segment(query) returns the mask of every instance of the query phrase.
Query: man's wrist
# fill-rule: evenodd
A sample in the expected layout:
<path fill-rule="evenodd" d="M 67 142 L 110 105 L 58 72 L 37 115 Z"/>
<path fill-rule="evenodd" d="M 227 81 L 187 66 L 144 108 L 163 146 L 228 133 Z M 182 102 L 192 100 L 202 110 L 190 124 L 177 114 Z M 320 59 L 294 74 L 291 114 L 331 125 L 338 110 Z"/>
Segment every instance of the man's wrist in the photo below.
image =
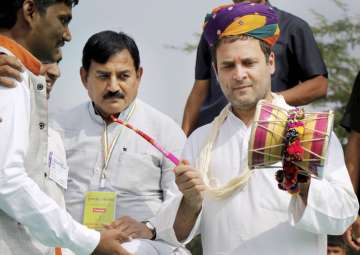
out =
<path fill-rule="evenodd" d="M 190 213 L 194 215 L 198 215 L 200 212 L 202 208 L 202 201 L 201 203 L 197 203 L 195 204 L 189 201 L 184 197 L 183 198 L 182 202 L 184 209 L 183 211 Z"/>
<path fill-rule="evenodd" d="M 142 221 L 142 222 L 145 226 L 151 233 L 152 234 L 151 238 L 148 239 L 152 240 L 155 240 L 156 238 L 157 233 L 156 230 L 155 226 L 149 221 Z"/>

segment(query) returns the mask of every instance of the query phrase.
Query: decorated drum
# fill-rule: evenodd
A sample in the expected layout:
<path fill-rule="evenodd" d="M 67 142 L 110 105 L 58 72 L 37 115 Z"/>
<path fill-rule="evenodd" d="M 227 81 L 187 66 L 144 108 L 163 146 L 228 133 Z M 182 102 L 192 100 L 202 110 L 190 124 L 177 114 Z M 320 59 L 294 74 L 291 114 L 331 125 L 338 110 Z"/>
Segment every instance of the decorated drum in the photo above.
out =
<path fill-rule="evenodd" d="M 280 167 L 273 165 L 283 160 L 285 144 L 285 134 L 287 126 L 288 116 L 288 111 L 282 108 L 262 100 L 258 103 L 255 115 L 254 122 L 252 126 L 251 134 L 249 142 L 248 161 L 250 169 L 273 167 Z M 299 161 L 291 161 L 301 168 L 303 174 L 321 178 L 323 174 L 322 170 L 325 163 L 331 131 L 333 126 L 334 115 L 332 111 L 324 112 L 305 113 L 304 124 L 304 133 L 300 137 L 300 143 L 304 150 L 303 160 Z"/>

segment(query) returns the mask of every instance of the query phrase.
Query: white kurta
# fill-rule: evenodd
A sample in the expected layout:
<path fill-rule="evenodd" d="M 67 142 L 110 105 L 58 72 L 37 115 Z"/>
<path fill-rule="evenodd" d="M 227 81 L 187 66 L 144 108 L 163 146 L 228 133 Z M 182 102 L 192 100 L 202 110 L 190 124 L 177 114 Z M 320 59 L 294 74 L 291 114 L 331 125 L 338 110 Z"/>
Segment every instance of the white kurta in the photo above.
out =
<path fill-rule="evenodd" d="M 57 203 L 61 208 L 65 208 L 64 192 L 66 189 L 68 175 L 68 166 L 67 166 L 65 149 L 62 140 L 60 136 L 56 131 L 49 127 L 48 130 L 48 151 L 47 155 L 49 168 L 49 176 L 48 180 L 45 184 L 46 193 L 57 202 Z M 62 255 L 74 255 L 73 251 L 63 248 L 62 249 Z M 54 248 L 51 248 L 49 255 L 55 254 Z"/>
<path fill-rule="evenodd" d="M 358 205 L 344 161 L 342 149 L 337 137 L 333 134 L 330 141 L 328 160 L 325 169 L 324 179 L 320 180 L 312 179 L 306 208 L 299 195 L 292 196 L 286 192 L 279 190 L 275 178 L 275 172 L 279 169 L 259 169 L 254 171 L 246 187 L 241 191 L 237 191 L 228 198 L 221 200 L 215 200 L 206 196 L 203 203 L 203 210 L 191 234 L 190 238 L 197 232 L 201 232 L 204 254 L 211 255 L 240 255 L 257 255 L 262 254 L 273 255 L 326 255 L 326 234 L 342 234 L 355 219 L 357 215 Z M 223 124 L 213 148 L 210 170 L 220 185 L 224 185 L 229 180 L 240 175 L 246 161 L 251 127 L 247 126 L 231 112 Z M 194 132 L 185 146 L 183 158 L 189 160 L 193 166 L 201 148 L 210 131 L 210 125 L 206 125 Z M 273 103 L 286 108 L 288 107 L 282 97 L 276 97 Z"/>
<path fill-rule="evenodd" d="M 56 202 L 61 194 L 57 190 L 56 184 L 47 178 L 48 170 L 46 163 L 46 151 L 47 145 L 45 129 L 47 123 L 33 121 L 37 118 L 34 113 L 41 115 L 41 121 L 47 117 L 47 109 L 42 108 L 40 103 L 45 102 L 45 80 L 34 76 L 30 71 L 22 72 L 22 82 L 16 82 L 15 88 L 6 88 L 0 85 L 0 251 L 0 255 L 21 254 L 33 255 L 46 254 L 52 250 L 43 244 L 51 247 L 56 246 L 70 247 L 77 254 L 89 254 L 94 250 L 100 239 L 100 234 L 83 226 L 71 218 Z M 0 46 L 0 52 L 13 55 L 6 49 Z M 39 134 L 31 131 L 35 129 L 40 129 Z M 37 90 L 34 98 L 31 91 Z M 12 48 L 20 48 L 13 43 Z M 34 80 L 40 80 L 37 85 Z M 32 105 L 32 101 L 37 102 Z"/>
<path fill-rule="evenodd" d="M 177 242 L 173 228 L 175 218 L 178 206 L 181 200 L 181 195 L 175 183 L 175 176 L 172 170 L 175 166 L 150 144 L 133 131 L 115 123 L 107 126 L 109 145 L 115 136 L 120 133 L 119 138 L 116 143 L 108 167 L 108 177 L 105 183 L 105 189 L 117 192 L 116 217 L 129 216 L 139 221 L 149 220 L 157 229 L 157 241 L 143 240 L 125 244 L 125 247 L 137 254 L 161 254 L 186 253 L 185 249 L 176 246 L 181 244 Z M 102 168 L 104 164 L 104 149 L 102 141 L 106 125 L 101 117 L 95 113 L 91 103 L 87 102 L 59 115 L 56 119 L 54 126 L 63 137 L 68 164 L 70 169 L 68 187 L 65 196 L 67 208 L 71 215 L 81 223 L 83 216 L 83 211 L 85 192 L 99 190 L 99 182 Z M 140 100 L 136 100 L 134 111 L 129 120 L 132 125 L 153 137 L 157 143 L 176 155 L 180 155 L 186 138 L 179 126 L 171 119 Z M 126 119 L 130 109 L 121 112 L 120 119 Z"/>

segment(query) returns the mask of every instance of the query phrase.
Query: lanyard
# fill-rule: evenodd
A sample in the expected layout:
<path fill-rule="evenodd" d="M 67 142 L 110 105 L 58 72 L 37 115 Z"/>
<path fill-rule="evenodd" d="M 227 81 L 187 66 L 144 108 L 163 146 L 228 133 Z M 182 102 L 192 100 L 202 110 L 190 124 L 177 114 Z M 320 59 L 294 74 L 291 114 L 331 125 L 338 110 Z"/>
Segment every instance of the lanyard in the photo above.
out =
<path fill-rule="evenodd" d="M 111 143 L 110 147 L 109 148 L 108 141 L 108 134 L 107 129 L 108 125 L 106 123 L 104 133 L 102 140 L 103 140 L 104 156 L 104 165 L 101 172 L 100 177 L 100 187 L 103 188 L 105 187 L 105 183 L 107 176 L 107 171 L 108 165 L 114 149 L 116 143 L 121 134 L 124 127 L 123 128 L 122 126 L 117 135 L 116 135 Z M 134 111 L 135 107 L 135 103 L 134 103 L 131 108 L 126 118 L 127 123 L 128 122 Z"/>

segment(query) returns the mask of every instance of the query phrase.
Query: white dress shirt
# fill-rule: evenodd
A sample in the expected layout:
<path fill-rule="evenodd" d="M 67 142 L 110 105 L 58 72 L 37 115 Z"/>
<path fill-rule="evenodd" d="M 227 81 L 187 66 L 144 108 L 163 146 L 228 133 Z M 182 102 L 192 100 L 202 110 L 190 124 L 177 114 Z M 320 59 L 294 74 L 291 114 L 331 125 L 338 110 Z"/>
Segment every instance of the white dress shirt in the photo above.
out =
<path fill-rule="evenodd" d="M 176 166 L 151 145 L 132 130 L 115 123 L 106 126 L 101 116 L 95 113 L 94 108 L 91 102 L 87 102 L 58 115 L 53 127 L 62 135 L 66 151 L 68 164 L 70 169 L 69 176 L 68 188 L 65 194 L 66 205 L 68 210 L 75 219 L 82 223 L 83 217 L 84 198 L 86 192 L 100 190 L 100 177 L 104 162 L 104 148 L 103 139 L 105 128 L 107 128 L 108 138 L 108 143 L 111 144 L 114 138 L 120 133 L 108 165 L 107 174 L 104 190 L 116 192 L 117 197 L 116 206 L 116 218 L 123 216 L 129 216 L 139 221 L 149 220 L 156 228 L 157 236 L 156 241 L 144 240 L 136 243 L 146 242 L 146 246 L 151 248 L 159 254 L 187 253 L 177 241 L 173 227 L 177 209 L 182 197 L 175 183 L 175 176 L 172 170 Z M 177 124 L 168 117 L 140 100 L 136 98 L 133 112 L 130 116 L 129 123 L 154 138 L 157 143 L 176 155 L 180 155 L 186 138 L 183 132 Z M 119 119 L 126 120 L 133 104 L 120 114 Z"/>
<path fill-rule="evenodd" d="M 275 172 L 279 169 L 260 169 L 254 170 L 247 185 L 243 190 L 237 191 L 229 197 L 225 199 L 218 200 L 205 196 L 202 211 L 194 228 L 189 238 L 193 237 L 195 233 L 201 232 L 204 254 L 211 255 L 257 255 L 261 254 L 274 255 L 326 255 L 327 234 L 341 235 L 356 218 L 359 206 L 345 165 L 341 146 L 336 136 L 332 133 L 329 148 L 328 160 L 325 167 L 324 179 L 311 179 L 310 187 L 306 206 L 299 195 L 291 195 L 279 189 L 275 177 Z M 210 169 L 212 176 L 216 178 L 219 184 L 223 185 L 233 178 L 240 175 L 245 166 L 251 129 L 231 112 L 220 129 L 219 135 L 213 148 Z M 210 130 L 209 124 L 195 131 L 188 140 L 183 153 L 183 158 L 189 160 L 193 165 Z M 288 109 L 283 98 L 276 97 L 273 103 Z M 280 169 L 282 164 L 278 164 Z"/>

